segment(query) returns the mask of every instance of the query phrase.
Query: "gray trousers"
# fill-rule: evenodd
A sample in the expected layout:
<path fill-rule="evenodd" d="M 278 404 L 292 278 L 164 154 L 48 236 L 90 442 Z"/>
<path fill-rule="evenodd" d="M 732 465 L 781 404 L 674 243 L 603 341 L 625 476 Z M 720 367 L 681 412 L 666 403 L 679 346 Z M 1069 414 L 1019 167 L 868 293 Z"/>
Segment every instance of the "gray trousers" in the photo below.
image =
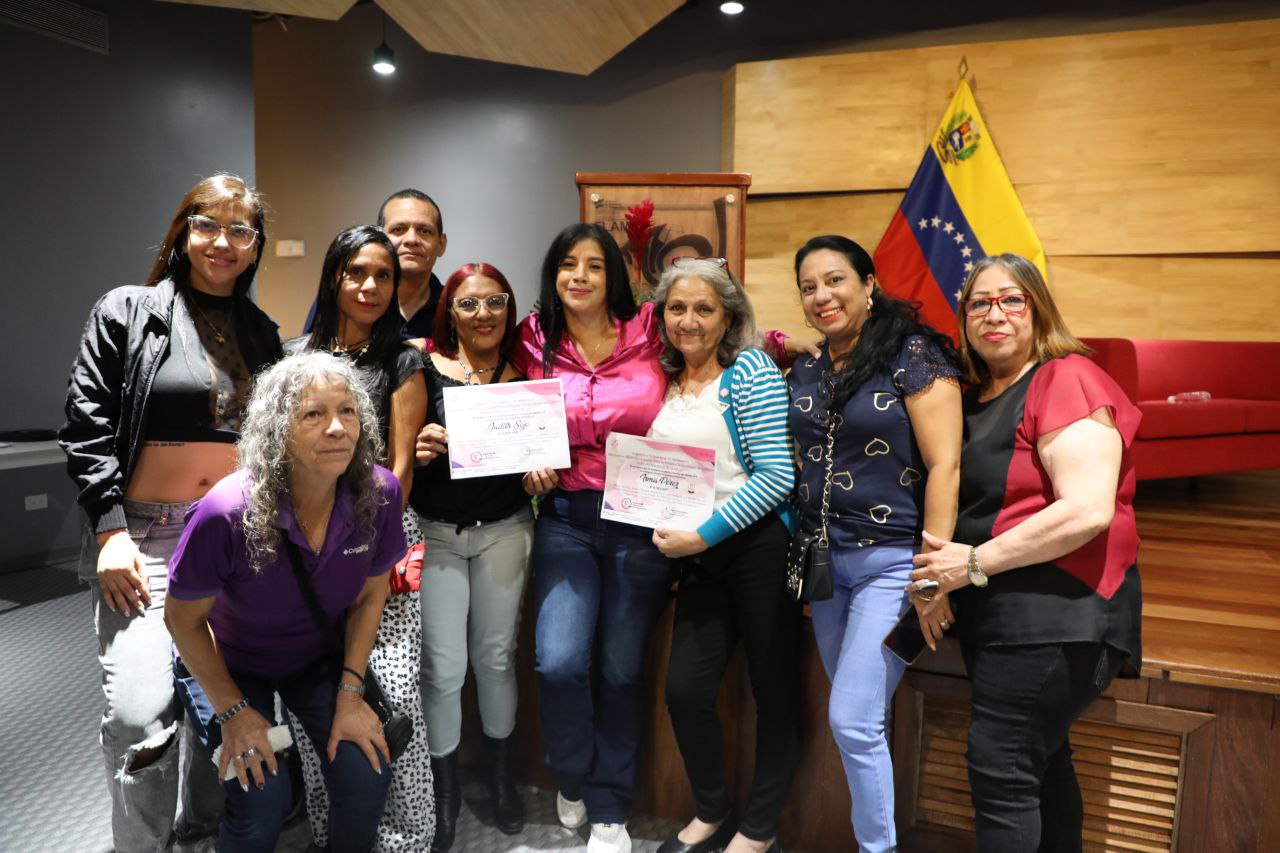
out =
<path fill-rule="evenodd" d="M 456 750 L 461 736 L 461 693 L 469 661 L 475 673 L 479 706 L 484 734 L 494 738 L 507 738 L 514 728 L 517 699 L 514 656 L 521 600 L 526 580 L 533 527 L 532 509 L 525 508 L 505 519 L 457 530 L 457 525 L 418 518 L 424 541 L 424 558 L 420 592 L 422 626 L 421 687 L 431 755 L 439 758 Z"/>
<path fill-rule="evenodd" d="M 210 755 L 196 740 L 189 725 L 180 725 L 173 676 L 172 639 L 163 621 L 168 565 L 184 527 L 184 511 L 190 504 L 149 504 L 127 500 L 125 507 L 129 534 L 143 555 L 146 580 L 152 602 L 143 615 L 125 615 L 106 606 L 97 580 L 91 582 L 91 595 L 106 704 L 99 733 L 112 799 L 112 827 L 115 851 L 165 851 L 170 842 L 181 794 L 180 834 L 194 836 L 215 832 L 221 812 L 223 796 Z M 139 770 L 132 767 L 138 751 L 161 748 L 160 756 Z"/>

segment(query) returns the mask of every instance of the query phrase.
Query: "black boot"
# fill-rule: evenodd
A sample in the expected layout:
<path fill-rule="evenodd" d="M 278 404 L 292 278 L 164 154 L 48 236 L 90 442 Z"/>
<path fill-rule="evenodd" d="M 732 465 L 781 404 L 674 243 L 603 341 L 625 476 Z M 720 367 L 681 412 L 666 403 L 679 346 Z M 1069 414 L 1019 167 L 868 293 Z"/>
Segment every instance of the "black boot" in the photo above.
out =
<path fill-rule="evenodd" d="M 512 780 L 510 762 L 510 738 L 496 739 L 486 735 L 484 739 L 487 759 L 486 780 L 492 806 L 495 824 L 500 831 L 509 835 L 519 834 L 524 828 L 525 813 L 523 804 Z"/>
<path fill-rule="evenodd" d="M 431 758 L 436 820 L 435 833 L 431 849 L 433 853 L 447 853 L 451 847 L 454 840 L 462 802 L 462 795 L 457 766 L 457 750 L 445 756 Z"/>

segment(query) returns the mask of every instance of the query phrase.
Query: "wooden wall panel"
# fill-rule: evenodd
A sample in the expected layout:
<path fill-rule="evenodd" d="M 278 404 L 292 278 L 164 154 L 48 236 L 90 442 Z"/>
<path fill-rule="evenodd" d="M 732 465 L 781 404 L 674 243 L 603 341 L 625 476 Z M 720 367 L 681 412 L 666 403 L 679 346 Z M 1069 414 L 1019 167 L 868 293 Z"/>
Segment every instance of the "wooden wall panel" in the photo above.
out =
<path fill-rule="evenodd" d="M 1051 254 L 1048 260 L 1050 285 L 1069 327 L 1080 336 L 1280 341 L 1280 252 L 1243 255 L 1197 256 L 1174 255 L 1084 256 Z M 873 252 L 901 199 L 902 191 L 752 197 L 748 204 L 748 256 L 745 282 L 763 328 L 779 328 L 792 334 L 805 332 L 794 285 L 793 253 L 808 238 L 821 233 L 843 233 Z"/>
<path fill-rule="evenodd" d="M 967 56 L 982 113 L 1047 253 L 1072 255 L 1280 251 L 1280 146 L 1275 145 L 1276 116 L 1280 115 L 1280 20 L 1203 26 L 945 46 L 740 64 L 729 74 L 734 104 L 725 121 L 733 122 L 728 169 L 753 173 L 753 194 L 898 190 L 906 188 L 945 107 L 959 57 Z"/>

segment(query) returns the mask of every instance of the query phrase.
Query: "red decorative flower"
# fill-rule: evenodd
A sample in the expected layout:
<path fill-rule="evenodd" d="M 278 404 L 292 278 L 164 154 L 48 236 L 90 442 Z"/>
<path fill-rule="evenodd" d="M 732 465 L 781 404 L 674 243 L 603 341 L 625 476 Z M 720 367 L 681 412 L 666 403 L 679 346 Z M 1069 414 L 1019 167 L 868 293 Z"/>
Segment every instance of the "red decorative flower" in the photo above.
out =
<path fill-rule="evenodd" d="M 630 244 L 632 255 L 640 275 L 640 285 L 645 283 L 644 266 L 645 253 L 651 236 L 653 224 L 654 203 L 646 198 L 637 204 L 627 207 L 625 215 L 625 228 Z"/>

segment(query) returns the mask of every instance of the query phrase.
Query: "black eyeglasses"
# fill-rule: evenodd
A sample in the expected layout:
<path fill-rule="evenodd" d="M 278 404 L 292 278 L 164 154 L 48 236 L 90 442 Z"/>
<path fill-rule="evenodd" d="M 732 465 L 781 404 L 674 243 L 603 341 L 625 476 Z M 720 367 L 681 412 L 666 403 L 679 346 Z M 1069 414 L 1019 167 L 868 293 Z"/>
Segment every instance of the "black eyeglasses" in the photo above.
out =
<path fill-rule="evenodd" d="M 967 299 L 963 304 L 965 316 L 971 318 L 985 317 L 993 306 L 998 304 L 1003 314 L 1010 316 L 1021 316 L 1029 306 L 1029 302 L 1025 294 L 1017 293 L 1004 295 L 995 299 L 985 298 Z"/>
<path fill-rule="evenodd" d="M 452 303 L 456 310 L 465 315 L 474 315 L 478 312 L 482 304 L 493 313 L 499 313 L 506 310 L 510 295 L 506 293 L 491 294 L 482 300 L 474 297 L 466 297 L 454 299 Z"/>
<path fill-rule="evenodd" d="M 190 231 L 202 240 L 209 242 L 216 241 L 220 234 L 225 234 L 229 244 L 238 249 L 247 249 L 253 246 L 258 238 L 260 232 L 244 224 L 222 225 L 210 217 L 197 214 L 188 217 Z"/>
<path fill-rule="evenodd" d="M 727 259 L 720 257 L 705 257 L 679 256 L 671 261 L 670 266 L 679 268 L 690 264 L 697 261 L 702 261 L 714 263 L 721 268 L 727 268 Z"/>

